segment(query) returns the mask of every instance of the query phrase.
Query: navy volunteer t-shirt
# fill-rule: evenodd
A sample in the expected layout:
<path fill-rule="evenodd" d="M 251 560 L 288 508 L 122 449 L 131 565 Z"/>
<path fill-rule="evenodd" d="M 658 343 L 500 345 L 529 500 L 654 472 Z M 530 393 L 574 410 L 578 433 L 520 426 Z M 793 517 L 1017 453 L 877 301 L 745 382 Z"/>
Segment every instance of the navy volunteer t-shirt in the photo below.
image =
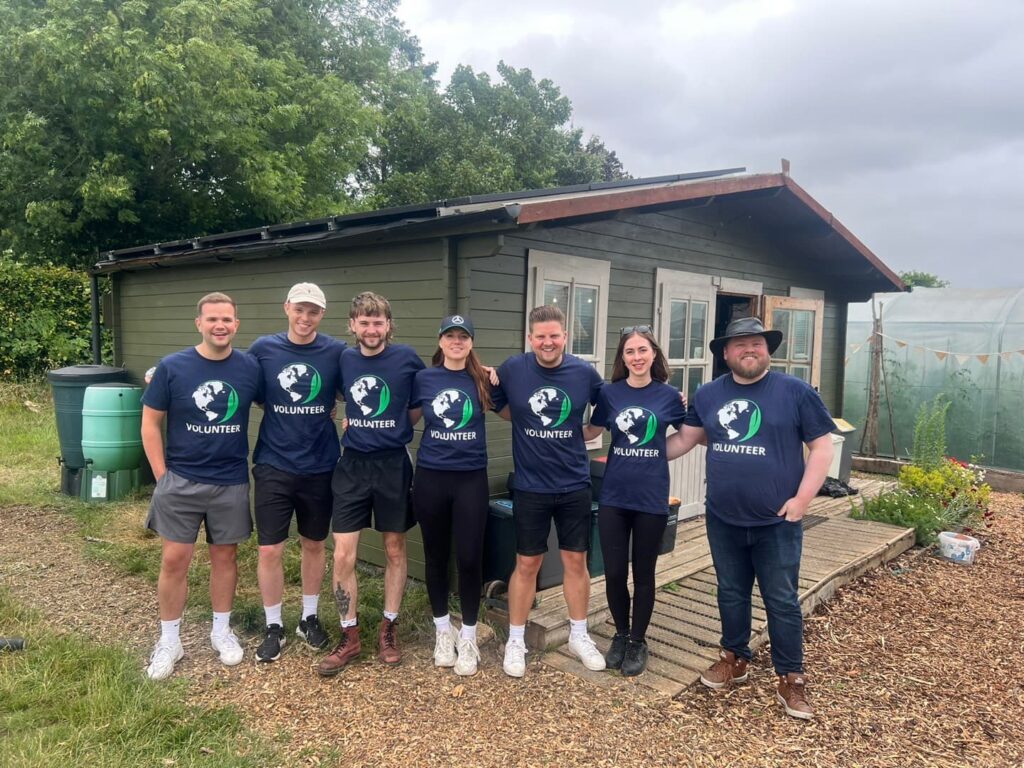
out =
<path fill-rule="evenodd" d="M 162 358 L 142 398 L 143 405 L 166 413 L 165 463 L 169 470 L 194 482 L 216 485 L 233 485 L 248 483 L 248 422 L 251 403 L 262 400 L 260 368 L 254 357 L 236 350 L 223 360 L 210 360 L 201 356 L 193 347 Z"/>
<path fill-rule="evenodd" d="M 417 465 L 436 470 L 465 471 L 485 468 L 487 464 L 485 425 L 485 414 L 481 406 L 476 382 L 466 370 L 454 371 L 440 366 L 423 369 L 416 374 L 410 407 L 422 409 L 425 426 L 417 454 Z"/>
<path fill-rule="evenodd" d="M 382 352 L 373 356 L 363 356 L 358 346 L 345 349 L 340 355 L 341 375 L 341 392 L 345 400 L 345 412 L 349 425 L 342 438 L 343 447 L 363 453 L 368 453 L 405 447 L 412 440 L 413 430 L 408 415 L 409 403 L 415 374 L 425 366 L 412 347 L 400 344 L 388 344 Z"/>
<path fill-rule="evenodd" d="M 699 388 L 694 395 L 684 424 L 704 428 L 707 438 L 707 511 L 728 523 L 741 526 L 756 526 L 777 523 L 785 519 L 777 514 L 787 500 L 795 496 L 804 473 L 803 445 L 834 430 L 834 422 L 816 391 L 801 379 L 771 370 L 765 377 L 752 384 L 738 384 L 728 373 Z"/>
<path fill-rule="evenodd" d="M 603 381 L 592 365 L 570 354 L 564 355 L 563 362 L 556 368 L 545 368 L 538 363 L 533 352 L 510 357 L 498 369 L 500 384 L 495 393 L 495 410 L 501 410 L 506 404 L 510 406 L 513 430 L 514 490 L 541 493 L 566 493 L 590 486 L 589 463 L 582 431 L 583 416 L 587 405 L 596 403 Z"/>
<path fill-rule="evenodd" d="M 668 426 L 679 427 L 685 415 L 678 390 L 662 382 L 652 382 L 643 387 L 635 388 L 623 380 L 603 386 L 591 418 L 591 424 L 610 429 L 611 444 L 599 502 L 604 505 L 668 515 L 669 475 L 666 451 L 666 431 Z"/>
<path fill-rule="evenodd" d="M 326 473 L 333 469 L 339 457 L 339 438 L 331 414 L 338 389 L 340 352 L 346 347 L 345 343 L 319 333 L 310 344 L 296 344 L 290 341 L 286 332 L 260 337 L 249 348 L 247 352 L 258 360 L 262 371 L 265 400 L 263 416 L 253 458 L 255 464 L 268 464 L 280 470 L 299 475 Z"/>

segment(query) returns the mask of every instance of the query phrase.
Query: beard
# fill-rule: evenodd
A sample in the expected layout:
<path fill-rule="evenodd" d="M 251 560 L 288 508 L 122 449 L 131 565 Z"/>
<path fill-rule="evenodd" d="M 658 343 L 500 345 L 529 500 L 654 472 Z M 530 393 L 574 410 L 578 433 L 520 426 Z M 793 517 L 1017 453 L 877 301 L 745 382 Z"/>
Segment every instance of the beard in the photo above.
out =
<path fill-rule="evenodd" d="M 727 364 L 731 371 L 741 378 L 748 380 L 755 380 L 759 378 L 769 369 L 771 362 L 769 357 L 762 358 L 750 357 L 746 357 L 735 360 L 726 360 Z"/>

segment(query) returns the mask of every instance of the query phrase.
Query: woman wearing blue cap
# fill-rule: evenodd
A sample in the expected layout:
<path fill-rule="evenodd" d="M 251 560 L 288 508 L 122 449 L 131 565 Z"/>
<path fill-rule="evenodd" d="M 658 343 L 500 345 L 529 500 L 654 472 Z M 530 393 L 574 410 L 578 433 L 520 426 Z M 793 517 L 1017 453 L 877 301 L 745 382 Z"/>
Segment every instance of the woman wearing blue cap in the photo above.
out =
<path fill-rule="evenodd" d="M 678 390 L 667 384 L 669 369 L 664 354 L 647 325 L 622 329 L 609 384 L 603 387 L 584 436 L 591 440 L 609 427 L 612 439 L 599 501 L 598 525 L 605 568 L 607 601 L 617 630 L 605 659 L 607 669 L 621 669 L 623 675 L 634 676 L 643 672 L 647 664 L 646 632 L 653 613 L 655 594 L 655 566 L 668 518 L 669 476 L 666 447 L 666 430 L 669 425 L 679 428 L 685 415 L 685 403 Z M 633 568 L 633 595 L 631 600 L 627 585 L 630 554 Z"/>
<path fill-rule="evenodd" d="M 493 407 L 488 372 L 473 351 L 474 328 L 469 318 L 455 314 L 442 320 L 437 348 L 430 367 L 416 373 L 410 405 L 413 424 L 423 415 L 425 424 L 418 452 L 412 492 L 414 515 L 422 531 L 427 588 L 436 627 L 435 666 L 452 667 L 457 675 L 475 675 L 480 656 L 476 641 L 476 627 L 481 596 L 483 543 L 488 509 L 487 453 L 484 420 L 486 411 Z M 463 624 L 459 632 L 452 627 L 448 610 L 448 568 L 453 530 L 455 540 L 459 593 Z"/>

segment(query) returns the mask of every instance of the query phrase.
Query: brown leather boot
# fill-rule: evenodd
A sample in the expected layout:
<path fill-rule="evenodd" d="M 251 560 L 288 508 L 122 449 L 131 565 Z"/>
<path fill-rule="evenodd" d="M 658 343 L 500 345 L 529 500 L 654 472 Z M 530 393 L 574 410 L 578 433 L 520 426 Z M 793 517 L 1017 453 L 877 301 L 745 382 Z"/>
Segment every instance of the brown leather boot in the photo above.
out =
<path fill-rule="evenodd" d="M 331 653 L 326 656 L 317 667 L 317 672 L 322 676 L 335 676 L 352 660 L 358 657 L 361 652 L 361 644 L 358 626 L 342 628 L 341 640 Z"/>
<path fill-rule="evenodd" d="M 748 661 L 731 651 L 720 649 L 720 659 L 701 675 L 700 680 L 707 687 L 718 690 L 747 680 L 748 676 Z"/>
<path fill-rule="evenodd" d="M 397 634 L 397 618 L 394 621 L 384 618 L 381 622 L 379 629 L 379 651 L 380 660 L 386 664 L 398 664 L 401 660 L 401 655 L 398 647 Z"/>
<path fill-rule="evenodd" d="M 806 676 L 802 673 L 790 673 L 779 676 L 779 683 L 776 696 L 777 700 L 783 705 L 787 714 L 793 717 L 803 719 L 812 719 L 814 714 L 807 698 L 806 687 Z"/>

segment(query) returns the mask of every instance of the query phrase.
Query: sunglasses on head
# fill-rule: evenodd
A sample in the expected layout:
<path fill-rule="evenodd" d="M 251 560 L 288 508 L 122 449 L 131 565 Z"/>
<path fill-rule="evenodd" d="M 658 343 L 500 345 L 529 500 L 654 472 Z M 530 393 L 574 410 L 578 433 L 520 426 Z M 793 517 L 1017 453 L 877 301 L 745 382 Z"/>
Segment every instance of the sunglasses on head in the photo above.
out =
<path fill-rule="evenodd" d="M 633 333 L 650 334 L 654 333 L 650 325 L 637 325 L 635 326 L 620 328 L 620 335 L 623 336 L 629 335 Z"/>

